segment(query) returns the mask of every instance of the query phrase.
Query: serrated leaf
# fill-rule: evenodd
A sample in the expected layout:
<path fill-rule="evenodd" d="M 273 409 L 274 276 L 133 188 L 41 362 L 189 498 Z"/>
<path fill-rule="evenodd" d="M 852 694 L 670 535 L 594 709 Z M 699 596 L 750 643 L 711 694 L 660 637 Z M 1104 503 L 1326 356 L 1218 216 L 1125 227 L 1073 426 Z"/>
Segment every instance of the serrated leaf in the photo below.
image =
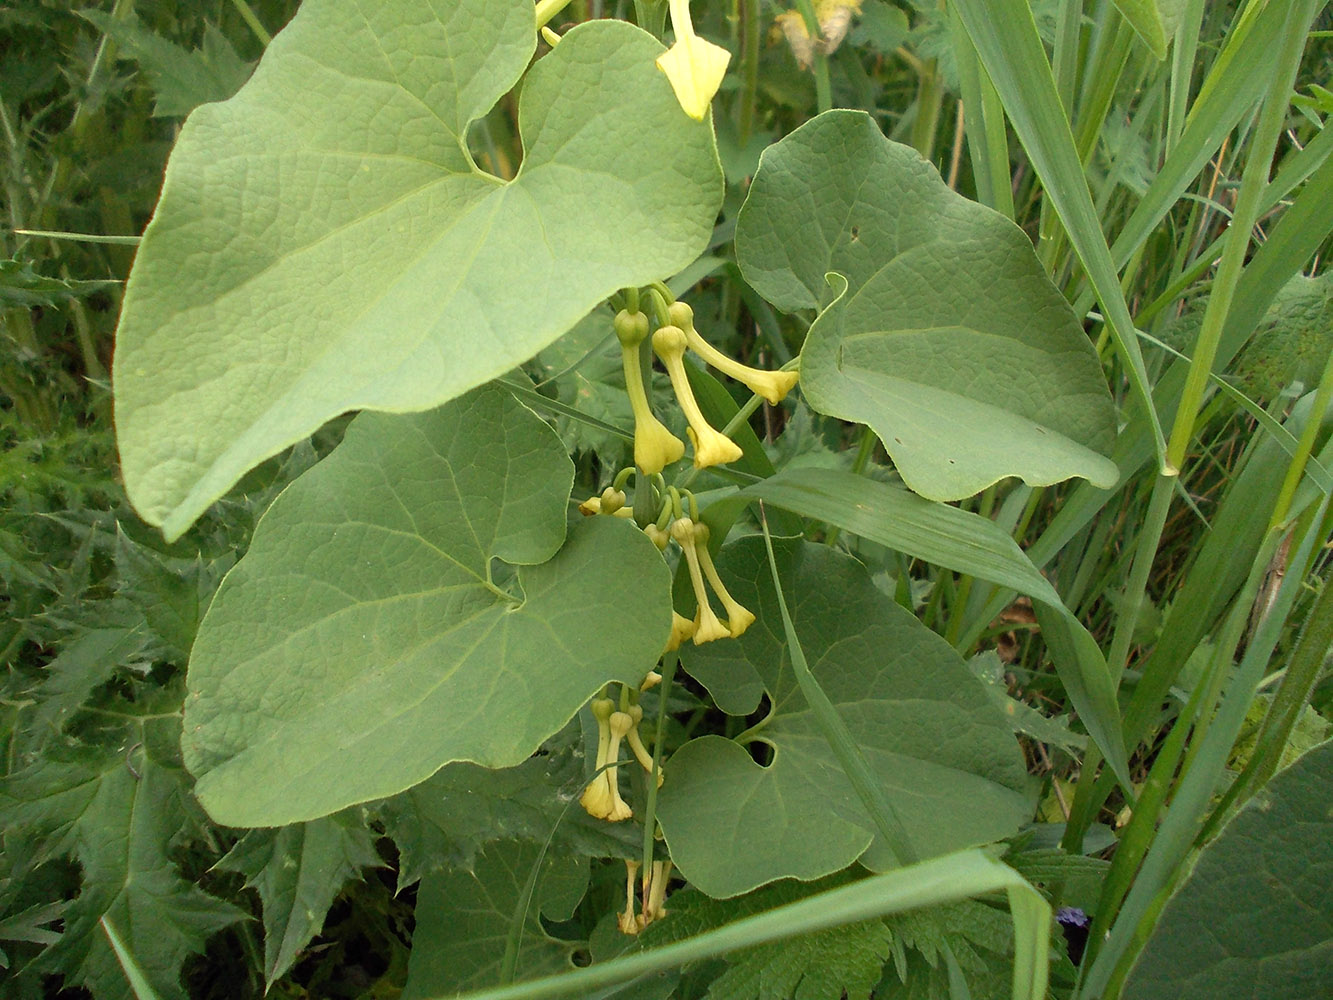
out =
<path fill-rule="evenodd" d="M 154 114 L 158 116 L 185 116 L 201 104 L 229 99 L 249 77 L 253 65 L 243 61 L 215 25 L 206 25 L 202 49 L 186 49 L 150 31 L 132 14 L 119 16 L 94 10 L 83 10 L 78 13 L 95 25 L 118 44 L 120 57 L 132 59 L 139 63 L 153 89 L 156 101 Z"/>
<path fill-rule="evenodd" d="M 414 1000 L 498 984 L 501 966 L 515 913 L 533 866 L 537 864 L 541 845 L 519 841 L 493 843 L 483 850 L 469 869 L 444 869 L 426 874 L 418 889 L 413 946 L 403 1000 Z M 526 917 L 518 955 L 517 976 L 522 979 L 572 968 L 571 957 L 578 943 L 554 939 L 543 930 L 539 913 L 556 920 L 568 919 L 586 891 L 588 875 L 587 860 L 548 853 L 543 861 L 532 903 Z"/>
<path fill-rule="evenodd" d="M 286 973 L 312 938 L 320 933 L 328 909 L 346 882 L 365 868 L 381 864 L 372 835 L 358 814 L 346 812 L 311 821 L 273 829 L 254 830 L 246 834 L 215 867 L 245 874 L 248 886 L 258 889 L 262 903 L 264 930 L 264 976 L 269 987 Z"/>
<path fill-rule="evenodd" d="M 186 789 L 181 772 L 162 766 L 149 754 L 140 755 L 137 777 L 119 752 L 93 757 L 90 751 L 67 761 L 45 759 L 5 781 L 0 793 L 6 819 L 6 837 L 17 834 L 45 836 L 49 853 L 70 855 L 82 866 L 82 890 L 66 913 L 61 939 L 40 955 L 31 969 L 64 973 L 69 983 L 85 985 L 101 1000 L 129 1000 L 134 994 L 98 921 L 106 916 L 116 927 L 152 985 L 164 998 L 185 998 L 178 976 L 185 958 L 202 951 L 209 936 L 245 916 L 238 908 L 208 895 L 181 877 L 167 852 L 187 820 Z"/>
<path fill-rule="evenodd" d="M 767 299 L 786 311 L 823 307 L 802 351 L 802 390 L 812 409 L 874 428 L 909 488 L 933 500 L 965 498 L 1010 475 L 1044 486 L 1076 475 L 1108 488 L 1119 476 L 1107 455 L 1114 439 L 1115 413 L 1095 352 L 1064 299 L 1045 275 L 1025 235 L 1004 216 L 955 194 L 913 149 L 885 140 L 869 115 L 835 110 L 812 120 L 766 151 L 739 218 L 736 236 L 738 261 L 747 280 Z"/>
<path fill-rule="evenodd" d="M 1124 995 L 1147 1000 L 1212 1000 L 1217 997 L 1293 1000 L 1333 995 L 1333 852 L 1333 741 L 1315 748 L 1269 782 L 1200 854 L 1191 874 L 1171 898 L 1127 981 Z"/>
<path fill-rule="evenodd" d="M 566 748 L 533 757 L 512 768 L 491 769 L 464 762 L 447 765 L 427 780 L 377 806 L 377 811 L 400 852 L 399 889 L 419 880 L 424 873 L 444 867 L 465 868 L 472 864 L 478 849 L 497 840 L 522 839 L 549 843 L 558 852 L 598 857 L 638 858 L 642 852 L 642 830 L 633 824 L 609 823 L 592 817 L 575 802 L 587 783 L 583 759 Z"/>
<path fill-rule="evenodd" d="M 842 717 L 920 855 L 928 857 L 1007 836 L 1032 814 L 1025 767 L 1009 726 L 952 648 L 876 588 L 864 567 L 846 555 L 798 540 L 774 542 L 794 624 L 813 673 Z M 732 715 L 754 712 L 761 689 L 771 698 L 771 713 L 751 737 L 772 747 L 773 762 L 761 768 L 742 745 L 713 735 L 690 741 L 669 760 L 657 814 L 673 857 L 685 877 L 711 896 L 731 896 L 783 877 L 811 879 L 845 867 L 871 848 L 873 826 L 795 684 L 784 642 L 768 628 L 753 627 L 737 641 L 682 647 L 682 664 Z M 732 595 L 767 623 L 780 618 L 762 540 L 751 537 L 723 549 L 718 565 Z M 872 868 L 888 862 L 878 844 L 864 859 Z"/>
<path fill-rule="evenodd" d="M 600 685 L 613 679 L 637 684 L 657 661 L 670 628 L 669 575 L 659 553 L 641 532 L 619 518 L 580 519 L 564 540 L 572 466 L 555 432 L 506 392 L 486 387 L 433 411 L 414 415 L 364 414 L 352 422 L 340 447 L 283 492 L 260 522 L 248 553 L 224 581 L 200 628 L 189 671 L 183 748 L 200 800 L 217 821 L 233 826 L 271 826 L 312 819 L 362 801 L 402 792 L 452 761 L 470 760 L 491 768 L 517 765 L 567 722 Z M 512 595 L 493 582 L 493 559 L 519 567 Z"/>
<path fill-rule="evenodd" d="M 530 358 L 618 288 L 659 279 L 688 265 L 707 244 L 721 196 L 721 177 L 710 126 L 685 117 L 655 60 L 663 46 L 624 21 L 598 20 L 578 26 L 527 71 L 518 105 L 525 161 L 510 183 L 478 171 L 467 149 L 467 130 L 525 74 L 537 37 L 531 0 L 392 0 L 368 6 L 351 0 L 308 0 L 270 46 L 251 80 L 230 102 L 200 107 L 186 124 L 169 164 L 161 201 L 141 245 L 126 293 L 115 358 L 116 421 L 127 491 L 139 512 L 174 538 L 247 469 L 348 409 L 423 410 L 449 400 Z"/>
<path fill-rule="evenodd" d="M 177 663 L 184 663 L 188 657 L 199 623 L 227 563 L 206 565 L 201 558 L 187 559 L 172 557 L 148 548 L 134 541 L 118 526 L 115 554 L 117 574 L 117 594 L 142 613 L 144 626 L 163 644 L 167 656 Z"/>

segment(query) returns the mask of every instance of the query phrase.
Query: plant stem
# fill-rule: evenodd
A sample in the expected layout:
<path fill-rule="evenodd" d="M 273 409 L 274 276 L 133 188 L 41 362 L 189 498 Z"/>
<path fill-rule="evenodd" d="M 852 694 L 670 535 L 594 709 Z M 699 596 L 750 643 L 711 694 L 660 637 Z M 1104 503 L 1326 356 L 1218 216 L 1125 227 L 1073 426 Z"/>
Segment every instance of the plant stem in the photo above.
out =
<path fill-rule="evenodd" d="M 249 5 L 245 0 L 231 0 L 233 6 L 258 40 L 266 48 L 271 43 L 272 37 Z"/>

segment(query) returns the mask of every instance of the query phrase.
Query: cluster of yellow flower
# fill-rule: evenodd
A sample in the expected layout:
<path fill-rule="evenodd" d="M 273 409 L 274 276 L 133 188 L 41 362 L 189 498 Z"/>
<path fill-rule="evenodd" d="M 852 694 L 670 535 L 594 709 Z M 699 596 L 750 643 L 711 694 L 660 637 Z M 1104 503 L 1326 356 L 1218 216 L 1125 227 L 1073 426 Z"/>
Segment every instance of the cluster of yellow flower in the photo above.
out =
<path fill-rule="evenodd" d="M 692 350 L 713 367 L 744 384 L 771 404 L 779 403 L 798 382 L 797 371 L 762 371 L 738 362 L 713 347 L 696 331 L 692 307 L 678 300 L 664 307 L 665 322 L 652 335 L 652 349 L 665 367 L 688 426 L 687 431 L 694 449 L 693 465 L 700 469 L 736 461 L 744 454 L 740 446 L 707 423 L 691 388 L 683 361 L 686 350 Z M 613 325 L 621 347 L 626 386 L 635 419 L 634 448 L 636 466 L 647 475 L 658 473 L 684 455 L 684 444 L 653 414 L 640 367 L 639 348 L 649 332 L 649 317 L 636 309 L 619 311 Z"/>

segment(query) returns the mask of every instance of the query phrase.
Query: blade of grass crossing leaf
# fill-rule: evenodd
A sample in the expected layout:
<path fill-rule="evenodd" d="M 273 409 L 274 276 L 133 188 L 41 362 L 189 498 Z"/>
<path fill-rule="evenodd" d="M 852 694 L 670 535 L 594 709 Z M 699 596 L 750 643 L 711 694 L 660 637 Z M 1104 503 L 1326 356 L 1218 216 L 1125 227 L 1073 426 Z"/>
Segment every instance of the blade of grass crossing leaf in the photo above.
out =
<path fill-rule="evenodd" d="M 153 988 L 131 953 L 127 949 L 110 920 L 105 915 L 98 920 L 137 999 L 138 1000 L 160 1000 L 159 996 Z"/>
<path fill-rule="evenodd" d="M 909 492 L 847 473 L 831 470 L 789 469 L 749 488 L 740 494 L 819 521 L 916 558 L 1030 595 L 1034 601 L 1059 675 L 1094 741 L 1101 746 L 1128 795 L 1132 796 L 1114 681 L 1095 641 L 1010 536 L 990 520 L 952 506 L 927 501 Z"/>
<path fill-rule="evenodd" d="M 586 998 L 598 990 L 656 972 L 720 956 L 742 949 L 843 925 L 1002 890 L 1006 892 L 1015 926 L 1015 959 L 1013 994 L 1014 1000 L 1044 1000 L 1046 994 L 1051 910 L 1042 896 L 1019 874 L 979 850 L 970 849 L 888 872 L 752 916 L 680 942 L 566 973 L 500 988 L 464 994 L 454 1000 L 549 1000 L 556 997 Z"/>
<path fill-rule="evenodd" d="M 803 696 L 813 712 L 825 737 L 880 835 L 899 865 L 913 864 L 918 858 L 904 827 L 836 709 L 810 670 L 788 609 L 772 546 L 766 514 L 761 500 L 760 517 L 773 583 L 777 597 L 793 671 Z"/>
<path fill-rule="evenodd" d="M 1167 469 L 1164 437 L 1152 399 L 1150 385 L 1125 298 L 1083 174 L 1083 170 L 1027 0 L 956 0 L 956 5 L 981 60 L 1002 99 L 1010 119 L 1106 311 L 1110 333 L 1123 362 L 1132 389 L 1148 419 L 1155 453 L 1162 468 Z"/>

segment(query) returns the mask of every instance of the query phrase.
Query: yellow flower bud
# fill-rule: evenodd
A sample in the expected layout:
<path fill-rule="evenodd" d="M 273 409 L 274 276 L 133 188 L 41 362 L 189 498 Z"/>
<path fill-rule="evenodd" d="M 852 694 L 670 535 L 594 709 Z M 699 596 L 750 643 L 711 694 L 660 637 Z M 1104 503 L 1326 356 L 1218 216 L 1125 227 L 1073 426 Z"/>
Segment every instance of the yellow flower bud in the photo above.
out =
<path fill-rule="evenodd" d="M 660 328 L 653 334 L 653 349 L 666 368 L 678 400 L 689 425 L 688 432 L 694 446 L 694 464 L 697 469 L 736 461 L 744 455 L 741 448 L 710 425 L 702 413 L 693 394 L 683 362 L 687 341 L 685 334 L 679 327 L 669 325 Z"/>
<path fill-rule="evenodd" d="M 668 532 L 660 528 L 654 523 L 650 523 L 643 528 L 643 531 L 660 551 L 664 551 L 669 543 L 670 539 Z"/>

